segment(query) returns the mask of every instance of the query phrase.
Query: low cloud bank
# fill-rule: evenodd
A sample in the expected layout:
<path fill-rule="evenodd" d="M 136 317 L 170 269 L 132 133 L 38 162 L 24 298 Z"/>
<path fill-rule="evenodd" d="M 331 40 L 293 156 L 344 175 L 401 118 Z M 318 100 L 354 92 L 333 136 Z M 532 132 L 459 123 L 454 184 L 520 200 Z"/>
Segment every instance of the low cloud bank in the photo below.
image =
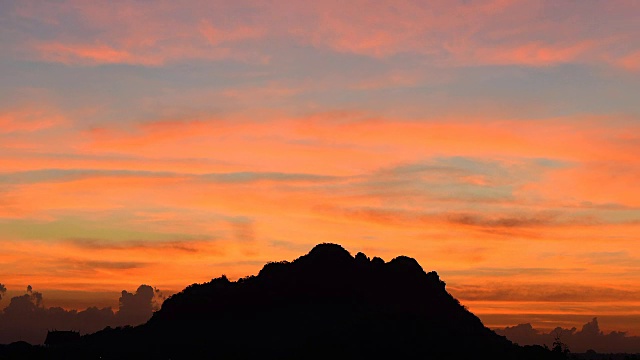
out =
<path fill-rule="evenodd" d="M 139 286 L 135 292 L 122 291 L 119 300 L 118 310 L 114 311 L 111 307 L 98 308 L 94 306 L 81 311 L 75 310 L 66 310 L 60 307 L 44 307 L 43 294 L 28 286 L 24 295 L 12 297 L 8 306 L 0 312 L 0 344 L 6 344 L 17 341 L 26 341 L 32 344 L 43 344 L 48 330 L 74 330 L 83 334 L 95 332 L 108 326 L 113 327 L 130 325 L 134 326 L 146 322 L 161 305 L 166 297 L 157 289 L 145 284 Z M 590 322 L 583 325 L 581 331 L 575 328 L 567 329 L 558 327 L 547 333 L 534 328 L 529 323 L 493 330 L 497 333 L 520 345 L 545 345 L 551 348 L 556 338 L 568 346 L 571 352 L 584 352 L 591 350 L 601 353 L 640 353 L 640 336 L 628 336 L 626 332 L 614 331 L 606 334 L 600 330 L 597 318 L 593 318 Z M 5 301 L 6 287 L 0 283 L 0 300 Z"/>
<path fill-rule="evenodd" d="M 66 310 L 60 307 L 52 307 L 46 308 L 43 304 L 43 294 L 36 291 L 29 284 L 25 294 L 11 298 L 9 305 L 0 314 L 0 344 L 6 344 L 17 341 L 24 341 L 34 344 L 43 344 L 48 330 L 71 330 L 78 331 L 82 334 L 95 332 L 109 326 L 113 327 L 129 325 L 136 325 L 146 322 L 159 307 L 164 298 L 160 291 L 148 285 L 140 285 L 134 293 L 123 290 L 119 299 L 119 308 L 116 312 L 110 307 L 99 308 L 91 307 L 81 311 L 75 310 Z M 0 300 L 6 292 L 6 287 L 0 283 Z"/>
<path fill-rule="evenodd" d="M 583 325 L 582 329 L 578 331 L 575 327 L 568 329 L 558 327 L 547 333 L 534 329 L 531 324 L 522 324 L 502 329 L 494 329 L 495 332 L 506 337 L 513 342 L 523 345 L 546 345 L 551 348 L 556 338 L 568 346 L 570 352 L 585 352 L 589 350 L 593 350 L 599 353 L 640 353 L 640 336 L 627 336 L 626 332 L 613 331 L 607 334 L 600 330 L 597 318 L 593 318 L 591 321 Z"/>

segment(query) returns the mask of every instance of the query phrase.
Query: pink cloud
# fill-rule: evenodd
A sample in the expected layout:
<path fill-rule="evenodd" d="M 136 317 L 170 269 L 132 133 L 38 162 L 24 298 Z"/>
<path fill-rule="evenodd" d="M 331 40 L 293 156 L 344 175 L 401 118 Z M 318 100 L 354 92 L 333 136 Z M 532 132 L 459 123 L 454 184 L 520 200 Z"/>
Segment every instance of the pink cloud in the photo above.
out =
<path fill-rule="evenodd" d="M 232 42 L 253 39 L 258 39 L 264 36 L 264 29 L 254 28 L 244 25 L 235 28 L 227 29 L 216 28 L 209 20 L 200 20 L 199 29 L 201 33 L 211 45 L 217 45 L 224 42 Z"/>
<path fill-rule="evenodd" d="M 456 48 L 449 48 L 457 59 L 471 59 L 472 63 L 500 65 L 523 65 L 538 66 L 553 65 L 578 61 L 582 61 L 582 56 L 595 47 L 592 41 L 585 41 L 578 43 L 569 43 L 565 45 L 560 45 L 546 44 L 542 42 L 533 42 L 522 45 L 509 45 L 495 48 L 483 47 L 472 49 L 464 48 L 460 49 Z M 465 53 L 470 50 L 472 53 Z"/>
<path fill-rule="evenodd" d="M 635 69 L 637 44 L 633 37 L 612 27 L 597 33 L 591 32 L 593 12 L 604 12 L 627 21 L 635 6 L 624 1 L 572 9 L 562 4 L 542 4 L 531 1 L 519 2 L 500 0 L 488 2 L 475 1 L 460 3 L 437 1 L 426 4 L 412 1 L 376 2 L 362 0 L 353 2 L 329 1 L 311 3 L 281 2 L 271 4 L 255 3 L 248 10 L 233 2 L 190 2 L 187 7 L 163 1 L 152 5 L 126 1 L 115 6 L 79 1 L 41 7 L 26 3 L 17 8 L 16 15 L 49 24 L 63 24 L 61 17 L 71 17 L 77 20 L 79 29 L 63 29 L 55 41 L 31 39 L 26 50 L 42 60 L 75 64 L 127 63 L 153 66 L 188 59 L 219 59 L 230 58 L 242 61 L 266 62 L 271 55 L 263 50 L 273 44 L 291 41 L 339 52 L 353 53 L 382 59 L 405 53 L 419 54 L 435 64 L 460 66 L 505 65 L 548 66 L 567 62 L 620 64 L 625 69 Z M 566 14 L 566 22 L 544 16 L 548 14 Z M 259 39 L 262 46 L 251 49 L 241 45 L 245 43 L 255 44 Z M 620 56 L 620 43 L 632 55 Z M 237 14 L 232 22 L 225 13 Z"/>
<path fill-rule="evenodd" d="M 618 65 L 619 65 L 623 68 L 632 71 L 640 71 L 640 51 L 637 51 L 622 57 L 618 60 Z"/>
<path fill-rule="evenodd" d="M 47 61 L 58 62 L 66 64 L 112 64 L 123 63 L 134 64 L 157 65 L 161 63 L 160 59 L 135 55 L 125 50 L 118 50 L 110 46 L 102 44 L 92 45 L 81 44 L 77 45 L 60 43 L 43 43 L 36 47 L 42 58 Z"/>
<path fill-rule="evenodd" d="M 207 59 L 212 60 L 230 58 L 246 61 L 264 61 L 264 57 L 249 50 L 229 49 L 229 44 L 258 39 L 263 36 L 263 30 L 250 24 L 223 24 L 219 25 L 208 20 L 210 16 L 224 10 L 209 6 L 203 6 L 192 2 L 190 7 L 184 7 L 168 2 L 149 4 L 134 2 L 124 2 L 114 6 L 82 1 L 69 1 L 40 7 L 30 3 L 24 3 L 17 7 L 15 15 L 62 28 L 55 40 L 32 39 L 24 45 L 20 45 L 27 54 L 45 61 L 58 62 L 70 65 L 92 65 L 122 63 L 155 66 L 182 59 Z M 189 12 L 197 18 L 179 21 L 174 15 L 180 12 Z M 63 18 L 74 18 L 76 28 L 64 28 Z"/>
<path fill-rule="evenodd" d="M 68 121 L 61 114 L 47 110 L 23 109 L 14 110 L 0 113 L 0 134 L 15 133 L 30 133 L 68 124 Z"/>

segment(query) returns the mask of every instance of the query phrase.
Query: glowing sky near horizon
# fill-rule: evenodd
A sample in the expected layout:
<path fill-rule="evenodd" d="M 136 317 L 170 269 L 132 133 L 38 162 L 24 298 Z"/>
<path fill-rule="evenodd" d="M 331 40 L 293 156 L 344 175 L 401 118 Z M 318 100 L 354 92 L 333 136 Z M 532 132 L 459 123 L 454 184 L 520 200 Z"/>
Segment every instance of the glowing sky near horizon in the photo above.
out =
<path fill-rule="evenodd" d="M 0 281 L 10 290 L 22 290 L 29 284 L 44 294 L 59 294 L 45 305 L 73 306 L 75 298 L 134 288 L 143 283 L 171 291 L 224 274 L 232 278 L 255 274 L 266 261 L 293 260 L 321 242 L 339 243 L 353 254 L 359 251 L 388 260 L 399 255 L 414 256 L 427 271 L 437 270 L 450 292 L 492 327 L 528 322 L 538 325 L 580 325 L 598 315 L 601 327 L 640 335 L 640 25 L 640 1 L 233 1 L 0 1 Z"/>

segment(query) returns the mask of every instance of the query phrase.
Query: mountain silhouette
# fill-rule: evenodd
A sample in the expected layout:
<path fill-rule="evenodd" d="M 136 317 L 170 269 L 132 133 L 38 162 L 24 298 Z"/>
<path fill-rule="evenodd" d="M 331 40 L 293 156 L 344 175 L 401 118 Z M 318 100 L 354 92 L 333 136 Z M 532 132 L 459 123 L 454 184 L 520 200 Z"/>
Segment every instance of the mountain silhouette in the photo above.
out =
<path fill-rule="evenodd" d="M 388 262 L 376 257 L 371 259 L 361 252 L 353 256 L 340 245 L 326 243 L 315 246 L 309 253 L 294 260 L 268 263 L 255 275 L 231 281 L 224 275 L 202 284 L 193 284 L 168 298 L 147 323 L 136 327 L 110 328 L 82 336 L 76 344 L 49 345 L 48 358 L 157 359 L 307 359 L 342 358 L 361 359 L 384 358 L 458 359 L 467 358 L 512 359 L 549 359 L 562 356 L 539 346 L 518 346 L 484 326 L 480 319 L 470 312 L 446 291 L 445 285 L 436 272 L 425 272 L 414 258 L 399 256 Z"/>

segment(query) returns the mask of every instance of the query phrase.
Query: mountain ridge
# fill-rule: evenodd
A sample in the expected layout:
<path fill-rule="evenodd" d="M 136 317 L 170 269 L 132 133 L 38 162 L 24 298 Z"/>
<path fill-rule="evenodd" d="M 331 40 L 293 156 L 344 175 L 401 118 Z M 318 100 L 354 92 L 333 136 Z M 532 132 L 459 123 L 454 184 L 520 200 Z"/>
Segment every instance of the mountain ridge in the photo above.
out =
<path fill-rule="evenodd" d="M 555 358 L 559 355 L 539 346 L 518 346 L 483 325 L 480 319 L 467 309 L 446 290 L 446 285 L 435 271 L 426 272 L 415 259 L 401 255 L 387 262 L 377 257 L 371 259 L 361 252 L 353 256 L 339 244 L 323 243 L 292 261 L 267 262 L 258 274 L 231 281 L 224 275 L 205 283 L 191 285 L 168 298 L 146 323 L 139 326 L 103 330 L 82 336 L 79 343 L 51 348 L 61 354 L 82 354 L 82 358 L 121 359 L 207 359 L 211 358 L 230 359 L 318 359 L 330 357 L 369 358 L 455 358 L 488 357 L 492 359 L 538 359 Z"/>

